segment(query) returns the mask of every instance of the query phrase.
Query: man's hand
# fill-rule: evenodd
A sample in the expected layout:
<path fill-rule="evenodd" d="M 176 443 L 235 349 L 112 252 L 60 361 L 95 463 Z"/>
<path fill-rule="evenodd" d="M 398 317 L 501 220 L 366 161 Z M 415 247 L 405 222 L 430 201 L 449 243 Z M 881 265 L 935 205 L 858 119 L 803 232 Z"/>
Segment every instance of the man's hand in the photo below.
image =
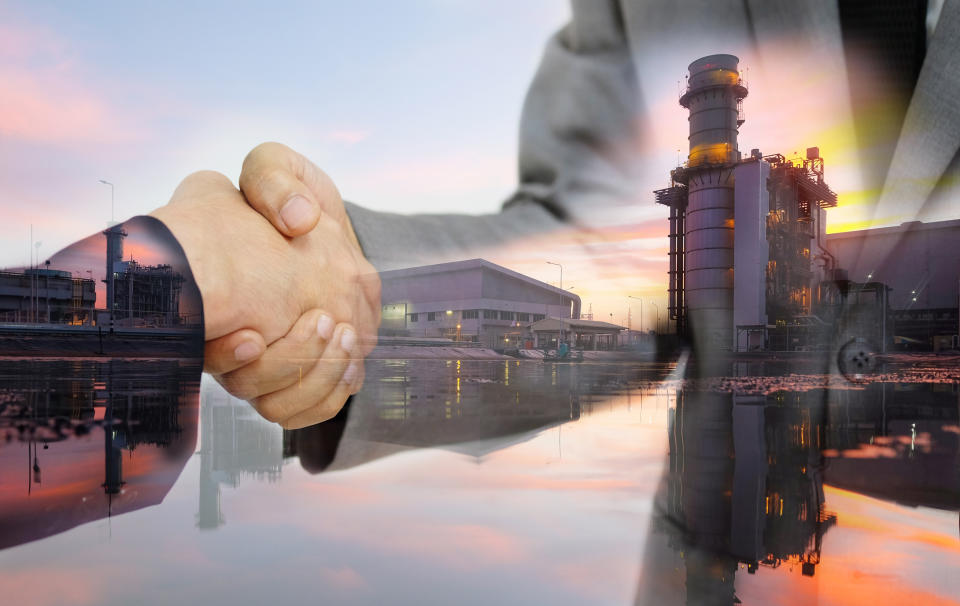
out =
<path fill-rule="evenodd" d="M 346 324 L 336 324 L 331 316 L 320 310 L 310 310 L 301 317 L 287 335 L 271 344 L 259 359 L 235 369 L 210 368 L 211 363 L 207 360 L 207 368 L 229 392 L 250 402 L 263 417 L 288 429 L 296 429 L 324 421 L 336 415 L 350 394 L 354 392 L 362 371 L 362 360 L 353 359 L 357 344 L 356 330 Z"/>
<path fill-rule="evenodd" d="M 362 384 L 362 357 L 372 349 L 379 320 L 379 279 L 360 251 L 344 213 L 339 220 L 324 212 L 318 217 L 312 230 L 289 240 L 249 206 L 239 191 L 221 174 L 204 172 L 191 175 L 179 186 L 169 204 L 151 213 L 166 224 L 183 247 L 203 298 L 209 367 L 233 355 L 233 360 L 219 366 L 221 370 L 232 369 L 264 354 L 265 346 L 288 334 L 296 321 L 312 309 L 324 309 L 334 320 L 355 326 L 359 338 L 353 352 L 358 376 L 349 382 L 353 392 Z M 343 205 L 331 184 L 329 189 L 307 189 L 313 202 L 321 201 L 334 211 Z M 270 379 L 270 366 L 259 365 L 256 372 L 247 374 L 266 384 Z"/>
<path fill-rule="evenodd" d="M 343 237 L 350 241 L 357 262 L 366 269 L 358 281 L 363 300 L 370 305 L 370 314 L 337 319 L 350 322 L 358 329 L 363 356 L 369 354 L 376 343 L 376 335 L 380 320 L 380 279 L 363 254 L 339 193 L 329 176 L 306 158 L 283 144 L 268 142 L 256 146 L 245 158 L 239 180 L 240 189 L 248 203 L 272 224 L 278 232 L 298 240 L 325 223 L 339 226 Z"/>
<path fill-rule="evenodd" d="M 257 146 L 245 158 L 239 180 L 240 189 L 250 205 L 271 222 L 278 231 L 290 237 L 300 236 L 312 230 L 323 215 L 330 217 L 343 228 L 345 234 L 359 246 L 339 193 L 329 177 L 305 157 L 281 143 L 267 142 Z"/>

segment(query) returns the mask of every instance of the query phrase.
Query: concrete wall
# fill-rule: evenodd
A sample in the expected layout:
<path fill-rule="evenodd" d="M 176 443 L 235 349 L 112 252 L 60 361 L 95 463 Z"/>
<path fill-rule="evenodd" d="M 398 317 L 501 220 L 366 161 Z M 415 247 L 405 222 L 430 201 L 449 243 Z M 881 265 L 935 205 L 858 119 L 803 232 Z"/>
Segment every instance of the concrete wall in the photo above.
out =
<path fill-rule="evenodd" d="M 482 294 L 483 298 L 518 302 L 533 303 L 540 305 L 560 306 L 563 300 L 569 309 L 570 297 L 561 297 L 561 295 L 553 291 L 536 287 L 526 282 L 484 267 L 483 274 Z"/>
<path fill-rule="evenodd" d="M 482 268 L 478 266 L 473 268 L 405 276 L 398 278 L 383 278 L 381 299 L 385 302 L 405 301 L 411 303 L 419 303 L 437 301 L 452 301 L 481 298 L 482 278 Z"/>
<path fill-rule="evenodd" d="M 960 285 L 960 220 L 930 223 L 910 222 L 895 227 L 827 234 L 827 246 L 837 258 L 840 267 L 848 270 L 850 279 L 857 281 L 877 281 L 885 283 L 893 289 L 890 295 L 891 308 L 899 309 L 957 308 Z"/>

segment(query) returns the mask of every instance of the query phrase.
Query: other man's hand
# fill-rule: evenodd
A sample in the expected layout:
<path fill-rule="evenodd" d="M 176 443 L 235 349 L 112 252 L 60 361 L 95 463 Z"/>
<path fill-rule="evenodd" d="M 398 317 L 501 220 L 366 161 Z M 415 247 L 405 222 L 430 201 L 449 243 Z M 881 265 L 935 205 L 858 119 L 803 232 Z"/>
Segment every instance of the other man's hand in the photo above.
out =
<path fill-rule="evenodd" d="M 212 353 L 210 345 L 223 337 L 234 347 L 218 347 L 217 352 L 230 351 L 237 358 L 233 364 L 256 359 L 263 354 L 265 346 L 288 334 L 296 323 L 309 309 L 325 309 L 336 322 L 353 324 L 361 338 L 353 354 L 358 363 L 374 344 L 362 337 L 375 335 L 379 319 L 379 281 L 374 270 L 364 258 L 352 233 L 330 215 L 320 216 L 311 230 L 293 239 L 287 238 L 251 208 L 238 190 L 223 176 L 209 171 L 189 176 L 177 189 L 168 205 L 151 213 L 165 223 L 180 243 L 189 261 L 203 299 L 208 353 Z M 358 364 L 357 378 L 350 382 L 352 391 L 358 390 L 362 381 L 362 364 Z M 269 367 L 260 365 L 260 379 L 267 382 Z M 341 204 L 338 194 L 332 201 L 333 208 Z"/>

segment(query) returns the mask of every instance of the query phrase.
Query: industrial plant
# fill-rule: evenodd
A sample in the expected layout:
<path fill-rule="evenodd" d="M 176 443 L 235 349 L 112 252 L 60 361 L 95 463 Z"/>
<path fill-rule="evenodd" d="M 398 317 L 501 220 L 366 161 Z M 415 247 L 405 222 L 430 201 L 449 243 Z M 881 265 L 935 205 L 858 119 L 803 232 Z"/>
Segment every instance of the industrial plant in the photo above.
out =
<path fill-rule="evenodd" d="M 184 279 L 182 275 L 166 264 L 150 266 L 141 265 L 134 260 L 123 261 L 123 240 L 127 235 L 118 224 L 103 232 L 107 239 L 106 294 L 106 307 L 114 324 L 130 326 L 144 325 L 157 327 L 176 326 L 183 322 L 180 313 L 180 300 Z"/>
<path fill-rule="evenodd" d="M 100 295 L 101 308 L 97 306 L 97 286 L 93 269 L 79 269 L 84 253 L 71 247 L 42 264 L 25 270 L 0 272 L 0 354 L 22 356 L 150 355 L 192 357 L 202 351 L 201 315 L 198 304 L 193 304 L 193 291 L 180 271 L 170 264 L 145 265 L 131 258 L 124 260 L 124 240 L 128 235 L 122 225 L 113 225 L 101 234 L 106 238 L 104 290 Z M 185 288 L 190 295 L 184 300 Z"/>
<path fill-rule="evenodd" d="M 180 314 L 180 301 L 185 277 L 166 264 L 148 266 L 131 259 L 124 262 L 123 240 L 128 235 L 120 225 L 114 225 L 102 233 L 107 238 L 106 270 L 105 274 L 106 296 L 104 309 L 96 309 L 96 283 L 90 270 L 88 278 L 75 277 L 71 272 L 50 268 L 50 261 L 46 261 L 43 267 L 33 267 L 20 272 L 0 271 L 0 322 L 33 325 L 38 324 L 84 326 L 167 327 L 182 325 L 187 321 Z"/>
<path fill-rule="evenodd" d="M 753 148 L 747 156 L 738 150 L 738 129 L 744 122 L 743 102 L 749 90 L 738 68 L 738 57 L 717 53 L 691 62 L 686 86 L 678 103 L 689 111 L 689 153 L 686 163 L 670 171 L 671 186 L 654 192 L 656 203 L 669 207 L 669 315 L 679 334 L 696 336 L 698 346 L 713 350 L 751 351 L 766 350 L 791 351 L 825 349 L 835 346 L 838 340 L 859 340 L 877 352 L 912 343 L 921 347 L 957 346 L 957 263 L 945 263 L 947 275 L 938 275 L 950 294 L 938 300 L 936 318 L 917 329 L 916 317 L 928 317 L 917 309 L 905 314 L 899 312 L 916 306 L 917 298 L 894 298 L 902 305 L 891 307 L 891 296 L 919 288 L 909 282 L 916 273 L 896 267 L 877 267 L 849 273 L 830 244 L 843 244 L 840 238 L 827 237 L 827 210 L 837 206 L 837 196 L 824 179 L 824 160 L 817 147 L 808 147 L 804 158 L 764 153 Z M 944 250 L 957 249 L 957 229 L 940 232 Z M 897 317 L 912 321 L 911 337 L 898 336 Z M 886 265 L 923 262 L 924 258 L 898 256 Z M 872 239 L 866 230 L 845 237 Z M 862 258 L 863 242 L 856 249 L 856 257 Z M 926 248 L 926 260 L 935 253 Z M 929 277 L 922 287 L 931 287 Z M 850 246 L 843 248 L 849 259 Z"/>

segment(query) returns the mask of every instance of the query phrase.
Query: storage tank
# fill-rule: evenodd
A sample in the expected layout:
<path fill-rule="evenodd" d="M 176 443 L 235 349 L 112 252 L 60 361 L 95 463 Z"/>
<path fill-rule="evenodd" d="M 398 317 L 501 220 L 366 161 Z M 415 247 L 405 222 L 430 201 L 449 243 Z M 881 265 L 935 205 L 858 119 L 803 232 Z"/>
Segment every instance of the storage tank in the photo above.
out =
<path fill-rule="evenodd" d="M 686 89 L 678 101 L 689 110 L 689 155 L 684 171 L 687 180 L 688 192 L 685 226 L 685 295 L 689 323 L 697 345 L 713 349 L 730 349 L 732 338 L 734 243 L 734 169 L 740 155 L 737 146 L 738 127 L 742 124 L 741 101 L 748 93 L 738 71 L 738 57 L 726 54 L 718 54 L 700 58 L 690 64 Z"/>

